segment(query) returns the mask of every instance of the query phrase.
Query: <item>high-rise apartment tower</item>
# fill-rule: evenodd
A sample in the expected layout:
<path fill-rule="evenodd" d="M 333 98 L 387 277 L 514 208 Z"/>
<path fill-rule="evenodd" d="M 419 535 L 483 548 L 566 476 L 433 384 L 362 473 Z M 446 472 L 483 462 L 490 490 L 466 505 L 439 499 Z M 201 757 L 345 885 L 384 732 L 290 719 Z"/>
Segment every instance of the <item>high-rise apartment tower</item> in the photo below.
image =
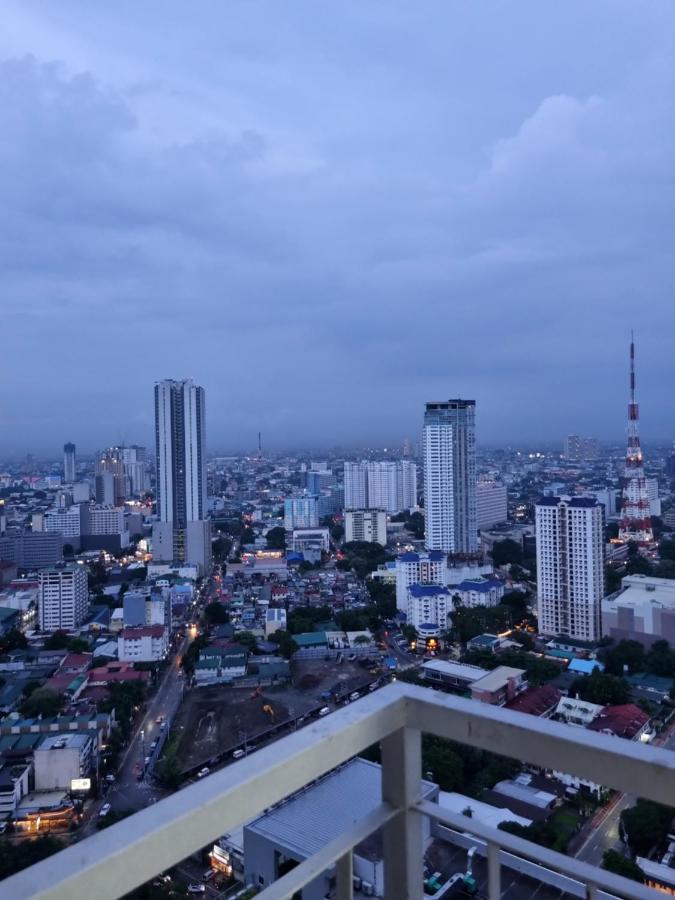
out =
<path fill-rule="evenodd" d="M 64 453 L 64 482 L 68 484 L 74 483 L 76 475 L 76 447 L 74 443 L 69 442 L 64 445 L 63 451 Z"/>
<path fill-rule="evenodd" d="M 452 553 L 474 553 L 477 549 L 475 434 L 475 400 L 452 399 L 447 401 L 426 403 L 423 436 L 424 484 L 426 531 L 426 545 L 428 549 Z"/>

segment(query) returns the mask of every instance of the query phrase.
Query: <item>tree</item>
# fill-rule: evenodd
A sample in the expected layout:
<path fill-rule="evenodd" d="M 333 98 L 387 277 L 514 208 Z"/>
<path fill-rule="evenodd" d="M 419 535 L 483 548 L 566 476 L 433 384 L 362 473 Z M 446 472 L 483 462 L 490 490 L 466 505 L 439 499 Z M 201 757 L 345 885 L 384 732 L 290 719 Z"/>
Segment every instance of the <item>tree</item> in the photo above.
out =
<path fill-rule="evenodd" d="M 255 543 L 255 533 L 251 527 L 246 527 L 242 529 L 240 541 L 242 545 L 251 544 Z"/>
<path fill-rule="evenodd" d="M 68 634 L 64 631 L 58 630 L 51 634 L 45 641 L 43 646 L 45 650 L 60 650 L 67 649 L 70 641 Z"/>
<path fill-rule="evenodd" d="M 283 527 L 278 526 L 269 530 L 266 536 L 267 548 L 273 550 L 286 550 L 286 533 Z"/>
<path fill-rule="evenodd" d="M 46 718 L 58 715 L 61 711 L 65 703 L 65 696 L 47 688 L 38 688 L 29 695 L 20 705 L 20 709 L 21 715 L 27 718 L 33 718 L 41 716 Z"/>
<path fill-rule="evenodd" d="M 205 606 L 204 615 L 209 625 L 225 624 L 229 622 L 230 618 L 226 608 L 220 601 L 212 601 Z"/>
<path fill-rule="evenodd" d="M 631 696 L 630 687 L 624 679 L 610 674 L 601 673 L 597 668 L 588 676 L 583 676 L 575 680 L 569 690 L 569 696 L 577 695 L 583 700 L 604 706 L 619 705 L 629 703 Z"/>
<path fill-rule="evenodd" d="M 608 563 L 605 567 L 605 579 L 606 589 L 608 594 L 615 593 L 621 586 L 621 573 L 613 566 Z"/>
<path fill-rule="evenodd" d="M 254 652 L 257 648 L 257 640 L 251 631 L 242 631 L 234 634 L 234 641 L 244 647 L 250 652 Z"/>
<path fill-rule="evenodd" d="M 364 634 L 359 634 L 355 639 L 355 644 L 362 645 L 371 644 L 371 638 Z"/>
<path fill-rule="evenodd" d="M 666 560 L 675 561 L 675 540 L 664 540 L 659 546 L 659 555 L 661 560 Z"/>
<path fill-rule="evenodd" d="M 501 541 L 494 542 L 492 549 L 492 557 L 495 567 L 511 564 L 522 565 L 523 557 L 523 551 L 520 543 L 508 538 Z"/>
<path fill-rule="evenodd" d="M 397 613 L 395 585 L 384 582 L 380 579 L 368 578 L 366 581 L 366 587 L 370 596 L 371 601 L 375 604 L 377 615 L 382 619 L 392 619 Z"/>
<path fill-rule="evenodd" d="M 658 676 L 671 678 L 675 676 L 675 652 L 672 651 L 666 640 L 659 640 L 654 643 L 645 658 L 645 668 L 647 672 Z"/>
<path fill-rule="evenodd" d="M 603 856 L 602 867 L 607 870 L 614 873 L 644 884 L 644 872 L 633 859 L 624 856 L 618 852 L 612 849 L 605 851 Z"/>
<path fill-rule="evenodd" d="M 464 765 L 462 759 L 452 748 L 449 742 L 432 735 L 424 734 L 422 738 L 422 772 L 425 777 L 427 773 L 431 773 L 431 778 L 442 790 L 449 791 L 463 790 L 464 782 Z"/>
<path fill-rule="evenodd" d="M 637 554 L 629 555 L 626 565 L 626 572 L 630 575 L 636 574 L 651 575 L 653 574 L 653 568 L 649 561 L 644 557 L 636 553 Z"/>
<path fill-rule="evenodd" d="M 644 671 L 645 659 L 644 649 L 638 641 L 630 640 L 621 640 L 615 645 L 602 650 L 601 656 L 606 672 L 621 677 L 626 669 L 631 674 Z"/>
<path fill-rule="evenodd" d="M 64 557 L 72 557 L 74 554 L 74 549 L 72 544 L 68 543 L 64 543 L 62 551 Z"/>
<path fill-rule="evenodd" d="M 283 629 L 279 629 L 271 634 L 269 640 L 278 645 L 280 655 L 286 659 L 290 659 L 298 648 L 297 644 L 289 632 Z"/>
<path fill-rule="evenodd" d="M 647 857 L 654 847 L 660 845 L 667 836 L 674 813 L 673 809 L 648 800 L 638 799 L 636 805 L 623 811 L 621 815 L 621 821 L 631 852 L 636 855 Z"/>
<path fill-rule="evenodd" d="M 15 844 L 5 839 L 0 840 L 0 879 L 3 879 L 42 860 L 63 849 L 64 843 L 60 840 L 50 835 L 44 835 L 33 840 L 23 841 Z"/>
<path fill-rule="evenodd" d="M 657 577 L 675 580 L 675 561 L 668 559 L 661 561 L 656 567 L 654 573 Z"/>

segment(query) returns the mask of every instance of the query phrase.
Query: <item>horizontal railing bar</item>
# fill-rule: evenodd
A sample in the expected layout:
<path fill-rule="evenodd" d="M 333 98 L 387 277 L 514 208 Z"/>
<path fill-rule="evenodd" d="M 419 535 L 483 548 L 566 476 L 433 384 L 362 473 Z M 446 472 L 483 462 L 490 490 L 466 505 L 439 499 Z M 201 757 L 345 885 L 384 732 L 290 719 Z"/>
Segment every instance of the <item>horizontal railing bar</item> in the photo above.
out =
<path fill-rule="evenodd" d="M 483 749 L 543 768 L 580 776 L 598 784 L 675 807 L 675 753 L 636 742 L 592 732 L 585 729 L 441 693 L 417 685 L 407 685 L 407 723 L 410 727 L 467 745 Z"/>
<path fill-rule="evenodd" d="M 531 842 L 505 831 L 487 826 L 474 819 L 449 810 L 429 801 L 422 801 L 414 806 L 419 812 L 453 829 L 470 834 L 497 845 L 503 850 L 516 856 L 522 857 L 570 878 L 584 885 L 589 883 L 618 896 L 632 900 L 653 900 L 654 896 L 653 890 L 645 886 L 605 870 Z"/>
<path fill-rule="evenodd" d="M 335 865 L 338 859 L 401 812 L 388 804 L 382 803 L 369 814 L 356 822 L 349 830 L 345 831 L 315 854 L 304 861 L 257 895 L 262 900 L 286 900 L 310 882 Z"/>
<path fill-rule="evenodd" d="M 306 785 L 404 725 L 404 705 L 398 685 L 391 685 L 276 742 L 106 829 L 13 876 L 1 884 L 0 895 L 18 900 L 70 900 L 74 897 L 95 897 L 99 900 L 112 900 L 125 894 Z"/>

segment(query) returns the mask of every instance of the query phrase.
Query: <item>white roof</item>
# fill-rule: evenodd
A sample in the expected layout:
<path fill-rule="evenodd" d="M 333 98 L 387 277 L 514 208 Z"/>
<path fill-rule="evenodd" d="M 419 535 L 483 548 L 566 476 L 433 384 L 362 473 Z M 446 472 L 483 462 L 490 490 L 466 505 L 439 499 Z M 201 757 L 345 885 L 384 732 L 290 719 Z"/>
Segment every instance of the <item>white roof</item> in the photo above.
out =
<path fill-rule="evenodd" d="M 530 825 L 532 820 L 516 814 L 507 809 L 495 807 L 489 804 L 455 792 L 448 792 L 440 791 L 439 796 L 439 805 L 456 813 L 463 814 L 467 808 L 471 808 L 472 816 L 479 823 L 495 828 L 504 822 L 515 822 L 524 826 Z"/>
<path fill-rule="evenodd" d="M 423 664 L 423 670 L 431 670 L 450 677 L 454 677 L 474 682 L 488 674 L 488 671 L 480 667 L 471 665 L 441 660 L 432 660 Z"/>
<path fill-rule="evenodd" d="M 499 666 L 486 674 L 472 685 L 472 689 L 491 691 L 496 690 L 505 685 L 509 679 L 522 677 L 525 673 L 525 670 L 507 666 Z"/>

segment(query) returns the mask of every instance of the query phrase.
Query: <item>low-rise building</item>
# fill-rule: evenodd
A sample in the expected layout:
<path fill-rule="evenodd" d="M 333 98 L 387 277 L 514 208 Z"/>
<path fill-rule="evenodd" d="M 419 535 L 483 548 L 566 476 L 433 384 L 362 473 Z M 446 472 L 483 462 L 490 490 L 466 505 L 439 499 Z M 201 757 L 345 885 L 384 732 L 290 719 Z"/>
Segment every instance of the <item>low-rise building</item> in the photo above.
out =
<path fill-rule="evenodd" d="M 168 629 L 161 625 L 126 627 L 121 630 L 118 636 L 118 659 L 122 662 L 159 662 L 166 657 L 168 650 Z"/>
<path fill-rule="evenodd" d="M 503 706 L 527 688 L 527 680 L 525 670 L 507 666 L 499 666 L 471 684 L 471 698 L 492 705 Z"/>
<path fill-rule="evenodd" d="M 73 781 L 90 776 L 97 750 L 97 740 L 95 732 L 76 733 L 63 732 L 46 736 L 34 752 L 34 765 L 35 787 L 36 791 L 71 790 Z"/>
<path fill-rule="evenodd" d="M 559 702 L 555 712 L 555 718 L 570 724 L 584 727 L 588 727 L 600 714 L 604 707 L 601 705 L 571 697 L 562 697 Z"/>
<path fill-rule="evenodd" d="M 644 575 L 630 575 L 622 579 L 620 592 L 602 600 L 602 631 L 604 635 L 618 641 L 623 639 L 639 641 L 647 650 L 657 640 L 664 639 L 675 646 L 675 580 L 660 578 Z"/>
<path fill-rule="evenodd" d="M 432 684 L 439 685 L 451 690 L 464 692 L 470 689 L 471 685 L 488 674 L 488 670 L 476 666 L 434 659 L 423 664 L 422 669 L 424 680 Z"/>
<path fill-rule="evenodd" d="M 589 730 L 624 738 L 630 740 L 646 740 L 651 733 L 650 726 L 650 716 L 636 705 L 631 703 L 619 705 L 604 707 L 599 714 L 588 726 Z"/>
<path fill-rule="evenodd" d="M 287 626 L 287 618 L 285 609 L 281 608 L 268 608 L 266 612 L 265 625 L 265 636 L 268 637 L 275 632 L 279 630 L 286 630 Z"/>
<path fill-rule="evenodd" d="M 209 646 L 200 651 L 200 659 L 195 663 L 194 674 L 194 680 L 197 687 L 220 683 L 229 683 L 238 678 L 242 678 L 246 674 L 248 655 L 247 651 L 240 647 L 223 648 L 214 646 Z"/>
<path fill-rule="evenodd" d="M 23 763 L 14 765 L 13 763 L 0 764 L 0 820 L 4 821 L 15 816 L 18 807 L 24 797 L 28 794 L 30 766 Z"/>

